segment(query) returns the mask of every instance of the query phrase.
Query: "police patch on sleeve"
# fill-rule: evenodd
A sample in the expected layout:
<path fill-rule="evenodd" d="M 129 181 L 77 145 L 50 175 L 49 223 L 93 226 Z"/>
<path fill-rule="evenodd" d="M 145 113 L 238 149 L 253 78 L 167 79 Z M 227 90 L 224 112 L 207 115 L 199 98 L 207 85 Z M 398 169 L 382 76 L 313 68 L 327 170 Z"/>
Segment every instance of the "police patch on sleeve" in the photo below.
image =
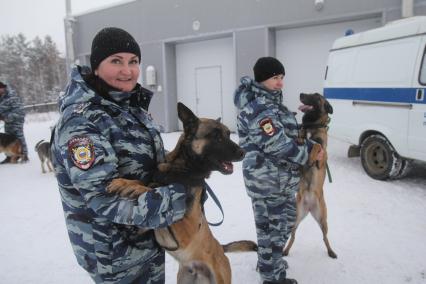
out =
<path fill-rule="evenodd" d="M 273 136 L 275 134 L 276 130 L 273 124 L 271 119 L 269 118 L 263 118 L 259 123 L 259 125 L 262 129 L 265 134 L 269 136 Z"/>
<path fill-rule="evenodd" d="M 90 138 L 86 137 L 73 137 L 68 143 L 68 149 L 71 159 L 75 165 L 82 170 L 86 170 L 90 168 L 94 162 L 95 158 L 94 148 L 93 143 Z"/>

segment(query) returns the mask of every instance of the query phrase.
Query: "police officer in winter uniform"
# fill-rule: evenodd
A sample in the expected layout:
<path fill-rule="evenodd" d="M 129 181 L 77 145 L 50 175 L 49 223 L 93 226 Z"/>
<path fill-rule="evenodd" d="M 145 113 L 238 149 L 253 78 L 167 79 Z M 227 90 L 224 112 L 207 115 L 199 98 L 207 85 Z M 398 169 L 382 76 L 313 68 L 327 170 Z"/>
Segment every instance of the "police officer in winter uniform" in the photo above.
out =
<path fill-rule="evenodd" d="M 71 80 L 60 100 L 60 117 L 53 134 L 51 147 L 53 162 L 61 196 L 69 237 L 78 262 L 90 275 L 96 283 L 164 283 L 164 251 L 155 241 L 152 229 L 167 226 L 181 219 L 185 212 L 185 191 L 182 185 L 176 184 L 156 188 L 136 199 L 125 198 L 106 192 L 106 188 L 112 179 L 119 177 L 129 179 L 140 180 L 146 184 L 150 183 L 157 164 L 164 159 L 163 143 L 159 133 L 147 111 L 152 94 L 137 83 L 141 53 L 139 46 L 132 36 L 124 30 L 116 28 L 104 28 L 96 35 L 92 43 L 91 70 L 87 67 L 77 67 L 72 71 Z"/>
<path fill-rule="evenodd" d="M 241 78 L 241 84 L 234 93 L 234 103 L 238 110 L 237 122 L 240 145 L 247 153 L 243 161 L 243 174 L 247 192 L 252 201 L 258 241 L 258 269 L 264 283 L 297 283 L 296 280 L 286 278 L 287 263 L 282 257 L 282 252 L 295 221 L 296 215 L 296 203 L 295 196 L 300 178 L 299 167 L 307 162 L 313 142 L 307 139 L 304 145 L 297 145 L 298 127 L 294 114 L 282 104 L 282 96 L 283 78 L 285 74 L 284 66 L 276 59 L 272 57 L 263 57 L 258 59 L 254 67 L 254 80 L 248 77 Z"/>
<path fill-rule="evenodd" d="M 21 141 L 22 147 L 23 156 L 20 161 L 23 162 L 28 162 L 28 152 L 23 129 L 25 118 L 25 113 L 22 102 L 19 96 L 8 86 L 4 82 L 0 82 L 0 120 L 4 121 L 4 128 L 5 133 L 12 134 L 14 135 Z M 10 163 L 10 157 L 6 157 L 6 159 L 1 162 L 1 164 Z"/>

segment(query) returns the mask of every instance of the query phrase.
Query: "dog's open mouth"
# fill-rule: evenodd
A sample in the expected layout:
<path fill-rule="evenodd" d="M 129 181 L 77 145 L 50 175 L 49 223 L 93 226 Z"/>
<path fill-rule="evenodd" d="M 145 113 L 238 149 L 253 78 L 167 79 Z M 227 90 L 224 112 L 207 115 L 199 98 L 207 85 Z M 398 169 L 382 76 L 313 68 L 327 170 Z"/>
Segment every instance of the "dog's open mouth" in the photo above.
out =
<path fill-rule="evenodd" d="M 298 109 L 302 112 L 304 113 L 313 109 L 313 106 L 309 105 L 302 104 L 304 105 L 300 105 Z"/>
<path fill-rule="evenodd" d="M 234 173 L 233 172 L 233 166 L 232 162 L 220 162 L 220 168 L 219 170 L 221 173 L 226 175 Z"/>

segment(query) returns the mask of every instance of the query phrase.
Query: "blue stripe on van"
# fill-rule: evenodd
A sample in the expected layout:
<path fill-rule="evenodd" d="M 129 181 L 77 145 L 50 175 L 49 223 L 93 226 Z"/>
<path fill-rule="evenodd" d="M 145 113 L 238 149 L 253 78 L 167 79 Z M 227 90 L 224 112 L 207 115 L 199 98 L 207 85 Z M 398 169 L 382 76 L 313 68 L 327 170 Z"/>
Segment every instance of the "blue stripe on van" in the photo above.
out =
<path fill-rule="evenodd" d="M 401 103 L 409 103 L 426 104 L 426 100 L 424 99 L 421 101 L 416 101 L 416 93 L 419 88 L 324 88 L 324 95 L 326 98 L 333 99 L 356 100 L 369 101 L 392 102 Z"/>

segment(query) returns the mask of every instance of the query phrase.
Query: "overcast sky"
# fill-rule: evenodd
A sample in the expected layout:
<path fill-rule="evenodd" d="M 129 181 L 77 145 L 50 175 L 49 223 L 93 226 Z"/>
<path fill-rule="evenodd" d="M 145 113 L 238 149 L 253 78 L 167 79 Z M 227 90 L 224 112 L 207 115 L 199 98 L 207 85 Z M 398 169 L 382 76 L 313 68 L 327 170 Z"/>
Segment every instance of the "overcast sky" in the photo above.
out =
<path fill-rule="evenodd" d="M 7 34 L 14 35 L 19 33 L 23 33 L 29 41 L 38 36 L 42 38 L 49 34 L 56 43 L 60 52 L 65 53 L 65 44 L 64 25 L 63 20 L 65 16 L 65 0 L 0 0 L 1 13 L 0 18 L 0 37 Z M 114 3 L 121 2 L 123 0 L 71 0 L 72 10 L 73 14 L 80 13 L 100 7 L 109 6 Z"/>

